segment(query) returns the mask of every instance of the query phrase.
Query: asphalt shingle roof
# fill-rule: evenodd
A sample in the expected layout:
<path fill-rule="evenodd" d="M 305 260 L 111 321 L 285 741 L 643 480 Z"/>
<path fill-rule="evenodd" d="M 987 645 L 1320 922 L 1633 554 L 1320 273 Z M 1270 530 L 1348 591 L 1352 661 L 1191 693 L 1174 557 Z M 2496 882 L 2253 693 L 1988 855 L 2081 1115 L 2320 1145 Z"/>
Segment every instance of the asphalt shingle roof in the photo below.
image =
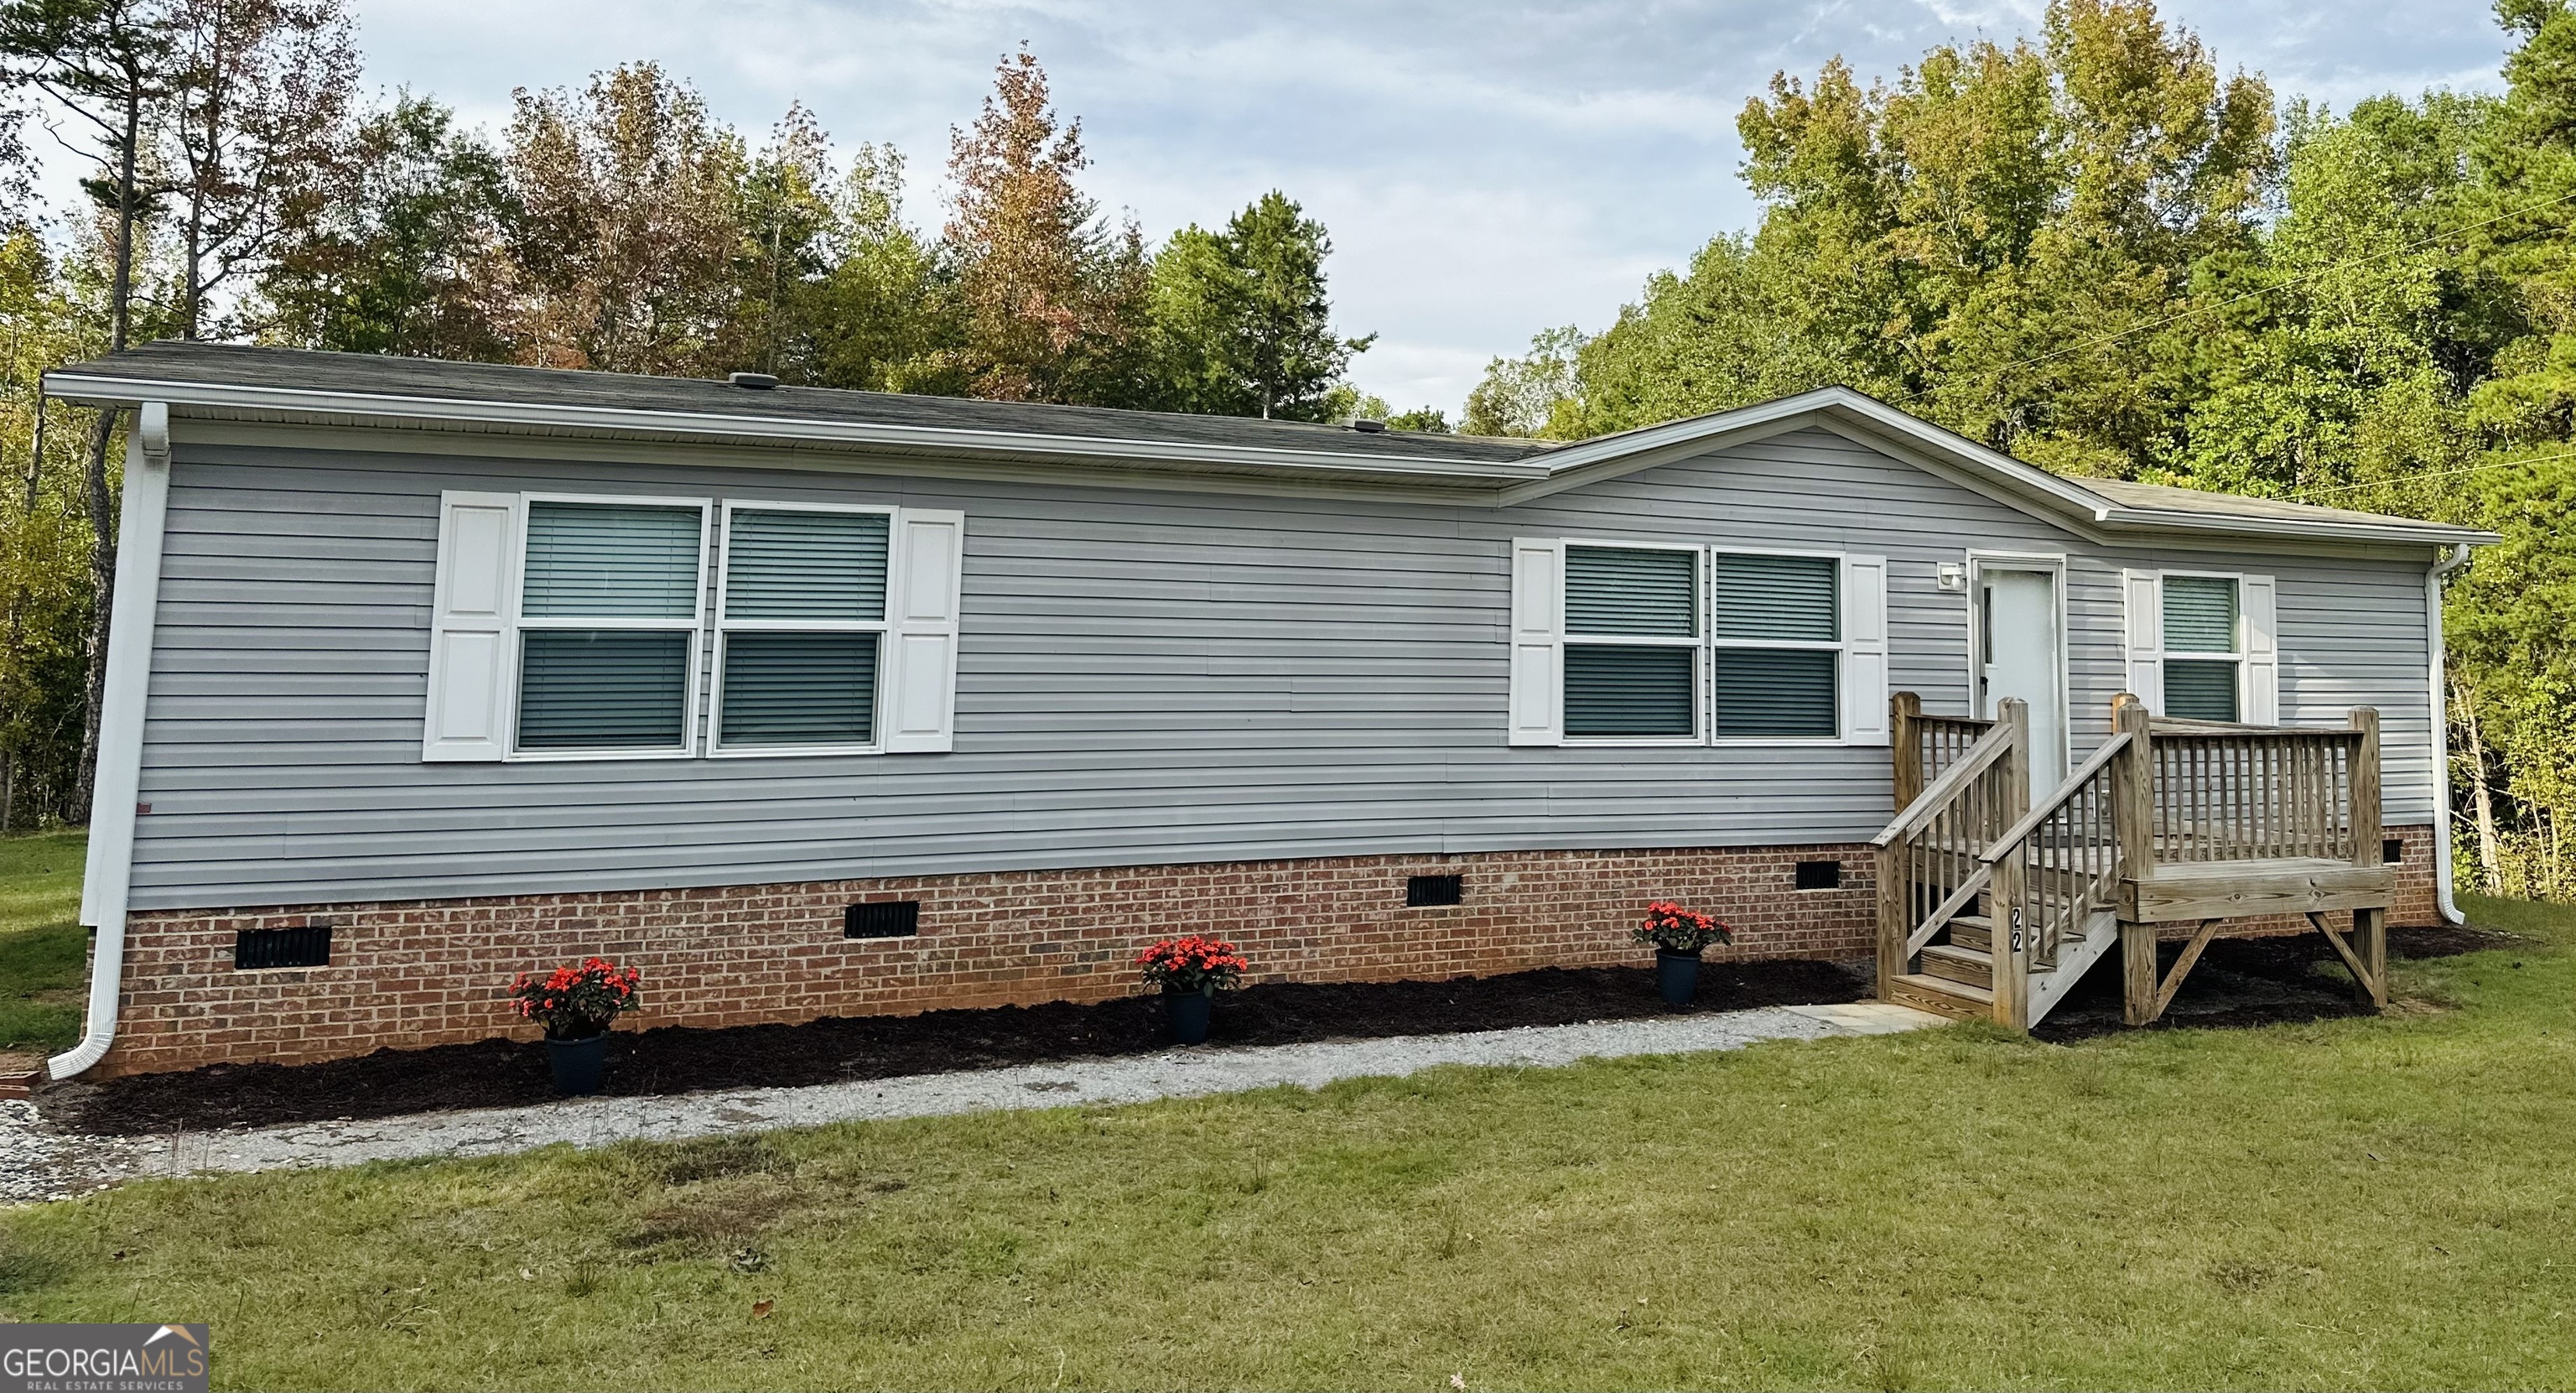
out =
<path fill-rule="evenodd" d="M 757 391 L 719 381 L 163 340 L 59 370 L 62 374 L 143 382 L 180 382 L 459 401 L 483 401 L 640 411 L 668 411 L 776 420 L 918 427 L 1226 447 L 1322 451 L 1412 461 L 1486 463 L 1523 461 L 1554 448 L 1552 443 L 1394 431 L 1371 434 L 1336 425 L 785 386 Z"/>

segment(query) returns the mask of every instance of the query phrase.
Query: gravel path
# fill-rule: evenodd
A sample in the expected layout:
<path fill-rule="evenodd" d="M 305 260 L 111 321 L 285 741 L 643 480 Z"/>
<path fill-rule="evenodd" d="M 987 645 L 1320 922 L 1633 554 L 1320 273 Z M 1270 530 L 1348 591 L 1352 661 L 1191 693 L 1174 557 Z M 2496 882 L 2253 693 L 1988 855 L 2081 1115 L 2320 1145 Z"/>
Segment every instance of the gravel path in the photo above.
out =
<path fill-rule="evenodd" d="M 1939 1018 L 1873 1001 L 1432 1036 L 1226 1049 L 1174 1050 L 1156 1054 L 813 1086 L 654 1097 L 578 1099 L 527 1107 L 465 1110 L 396 1118 L 135 1138 L 74 1136 L 50 1129 L 27 1102 L 0 1103 L 0 1202 L 59 1199 L 139 1176 L 352 1165 L 375 1160 L 506 1154 L 561 1143 L 592 1147 L 630 1139 L 668 1141 L 738 1131 L 1002 1110 L 1133 1103 L 1291 1085 L 1312 1088 L 1349 1078 L 1401 1076 L 1440 1065 L 1557 1066 L 1588 1058 L 1727 1050 L 1762 1041 L 1890 1033 L 1944 1023 Z"/>

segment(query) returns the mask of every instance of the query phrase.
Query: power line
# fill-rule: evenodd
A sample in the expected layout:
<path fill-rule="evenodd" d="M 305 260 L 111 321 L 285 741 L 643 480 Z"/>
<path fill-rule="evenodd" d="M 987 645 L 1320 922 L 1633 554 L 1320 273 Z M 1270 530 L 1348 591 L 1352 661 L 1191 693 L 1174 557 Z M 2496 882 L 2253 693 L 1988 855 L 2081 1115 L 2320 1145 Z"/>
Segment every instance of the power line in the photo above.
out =
<path fill-rule="evenodd" d="M 2299 491 L 2289 496 L 2292 501 L 2300 501 L 2319 496 L 2370 488 L 2394 487 L 2418 480 L 2451 477 L 2519 466 L 2576 458 L 2576 449 L 2554 454 L 2493 462 L 2449 470 L 2414 474 L 2396 478 Z"/>
<path fill-rule="evenodd" d="M 2385 253 L 2351 259 L 2292 278 L 2256 288 L 2217 303 L 2185 309 L 2163 317 L 1986 371 L 1982 376 L 1991 378 L 2117 341 L 2128 336 L 2227 308 L 2242 302 L 2324 276 L 2399 255 L 2506 220 L 2575 200 L 2576 191 L 2505 212 L 2460 228 L 2433 234 Z M 1908 402 L 1935 390 L 1927 385 L 1894 399 L 1896 403 Z"/>

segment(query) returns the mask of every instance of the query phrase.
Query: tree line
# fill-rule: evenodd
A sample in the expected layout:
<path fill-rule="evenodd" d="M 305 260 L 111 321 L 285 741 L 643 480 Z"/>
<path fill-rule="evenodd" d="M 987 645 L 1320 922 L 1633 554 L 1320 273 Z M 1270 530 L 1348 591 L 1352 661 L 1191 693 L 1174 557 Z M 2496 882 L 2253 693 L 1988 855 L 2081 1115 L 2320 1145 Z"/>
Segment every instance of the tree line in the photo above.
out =
<path fill-rule="evenodd" d="M 759 140 L 724 124 L 690 85 L 649 61 L 598 73 L 578 88 L 516 91 L 506 129 L 474 130 L 436 99 L 403 91 L 370 105 L 358 91 L 359 55 L 343 0 L 7 0 L 0 4 L 0 82 L 16 100 L 0 113 L 0 458 L 15 485 L 0 502 L 7 635 L 0 651 L 0 828 L 85 820 L 110 617 L 118 459 L 114 418 L 59 406 L 39 421 L 34 385 L 45 368 L 158 337 L 246 341 L 339 351 L 707 377 L 748 369 L 802 385 L 1310 420 L 1390 413 L 1347 383 L 1347 367 L 1372 339 L 1335 330 L 1327 290 L 1328 230 L 1281 191 L 1150 245 L 1132 216 L 1114 220 L 1080 186 L 1090 162 L 1079 121 L 1058 115 L 1042 65 L 1026 50 L 1003 56 L 979 113 L 950 135 L 946 224 L 933 233 L 905 221 L 903 155 L 870 143 L 842 161 L 811 111 L 796 104 Z M 31 197 L 32 138 L 64 143 L 88 169 L 78 206 L 44 209 Z M 1400 427 L 1446 429 L 1428 409 L 1394 418 Z"/>
<path fill-rule="evenodd" d="M 2576 472 L 2576 25 L 2568 0 L 2500 0 L 2503 93 L 2374 97 L 2340 113 L 2276 93 L 2141 0 L 2056 0 L 2031 39 L 1940 45 L 1891 77 L 1866 78 L 1838 60 L 1750 97 L 1737 121 L 1758 225 L 1716 238 L 1597 330 L 1554 328 L 1491 367 L 1464 404 L 1463 431 L 1578 439 L 1842 382 L 2045 467 L 2470 522 L 2504 533 L 2448 591 L 2453 775 L 2462 861 L 2490 891 L 2576 896 L 2576 670 L 2576 543 L 2563 535 Z M 1333 327 L 1324 228 L 1282 192 L 1155 242 L 1082 192 L 1090 156 L 1031 53 L 1004 55 L 979 113 L 951 133 L 942 226 L 907 224 L 901 152 L 867 143 L 845 158 L 801 105 L 756 139 L 720 121 L 691 86 L 653 63 L 625 64 L 574 88 L 516 92 L 506 128 L 478 131 L 427 95 L 367 101 L 342 0 L 0 0 L 0 78 L 20 100 L 0 115 L 0 540 L 8 618 L 0 662 L 0 821 L 82 819 L 114 562 L 115 422 L 34 401 L 42 369 L 151 337 L 219 338 L 358 352 L 703 376 L 748 368 L 807 385 L 1315 420 L 1391 414 L 1347 381 L 1368 340 Z M 78 206 L 42 209 L 29 193 L 34 140 L 69 142 L 89 169 Z M 1429 407 L 1391 417 L 1397 428 L 1447 430 Z"/>
<path fill-rule="evenodd" d="M 2490 894 L 2576 896 L 2576 541 L 2566 530 L 2576 486 L 2576 22 L 2567 0 L 2500 0 L 2503 93 L 2373 97 L 2341 113 L 2275 94 L 2140 0 L 2056 0 L 2035 39 L 1938 46 L 1890 79 L 1867 81 L 1838 60 L 1807 76 L 1779 75 L 1740 111 L 1744 179 L 1763 207 L 1751 232 L 1717 237 L 1597 331 L 1558 327 L 1490 367 L 1466 404 L 1465 431 L 1575 439 L 1741 405 L 1827 384 L 1848 384 L 2034 464 L 2069 475 L 2135 479 L 2475 524 L 2505 536 L 2449 586 L 2445 617 L 2458 860 Z"/>

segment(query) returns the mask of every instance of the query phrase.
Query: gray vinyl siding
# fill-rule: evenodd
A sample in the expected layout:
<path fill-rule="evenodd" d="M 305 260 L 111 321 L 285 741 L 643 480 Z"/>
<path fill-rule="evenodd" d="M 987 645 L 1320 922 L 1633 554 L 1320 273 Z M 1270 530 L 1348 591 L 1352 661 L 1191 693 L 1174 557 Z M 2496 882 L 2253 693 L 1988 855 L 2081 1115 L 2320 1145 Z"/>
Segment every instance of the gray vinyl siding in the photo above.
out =
<path fill-rule="evenodd" d="M 1941 712 L 1967 709 L 1967 596 L 1936 589 L 1935 566 L 1970 547 L 2070 554 L 2070 726 L 2088 748 L 2122 679 L 2121 566 L 2213 567 L 2208 553 L 2097 553 L 2054 527 L 1837 436 L 1813 429 L 1506 508 L 385 453 L 246 447 L 180 444 L 174 472 L 144 756 L 132 902 L 141 908 L 277 904 L 1325 855 L 1844 842 L 1868 837 L 1891 814 L 1886 750 L 1806 746 L 1511 749 L 1504 743 L 1511 536 L 1697 541 L 1888 555 L 1892 680 Z M 955 750 L 949 754 L 428 765 L 419 758 L 439 491 L 454 488 L 848 502 L 959 509 L 967 516 Z M 2278 576 L 2285 720 L 2327 721 L 2358 700 L 2380 706 L 2389 737 L 2389 822 L 2430 820 L 2421 563 L 2274 558 L 2225 562 Z"/>

